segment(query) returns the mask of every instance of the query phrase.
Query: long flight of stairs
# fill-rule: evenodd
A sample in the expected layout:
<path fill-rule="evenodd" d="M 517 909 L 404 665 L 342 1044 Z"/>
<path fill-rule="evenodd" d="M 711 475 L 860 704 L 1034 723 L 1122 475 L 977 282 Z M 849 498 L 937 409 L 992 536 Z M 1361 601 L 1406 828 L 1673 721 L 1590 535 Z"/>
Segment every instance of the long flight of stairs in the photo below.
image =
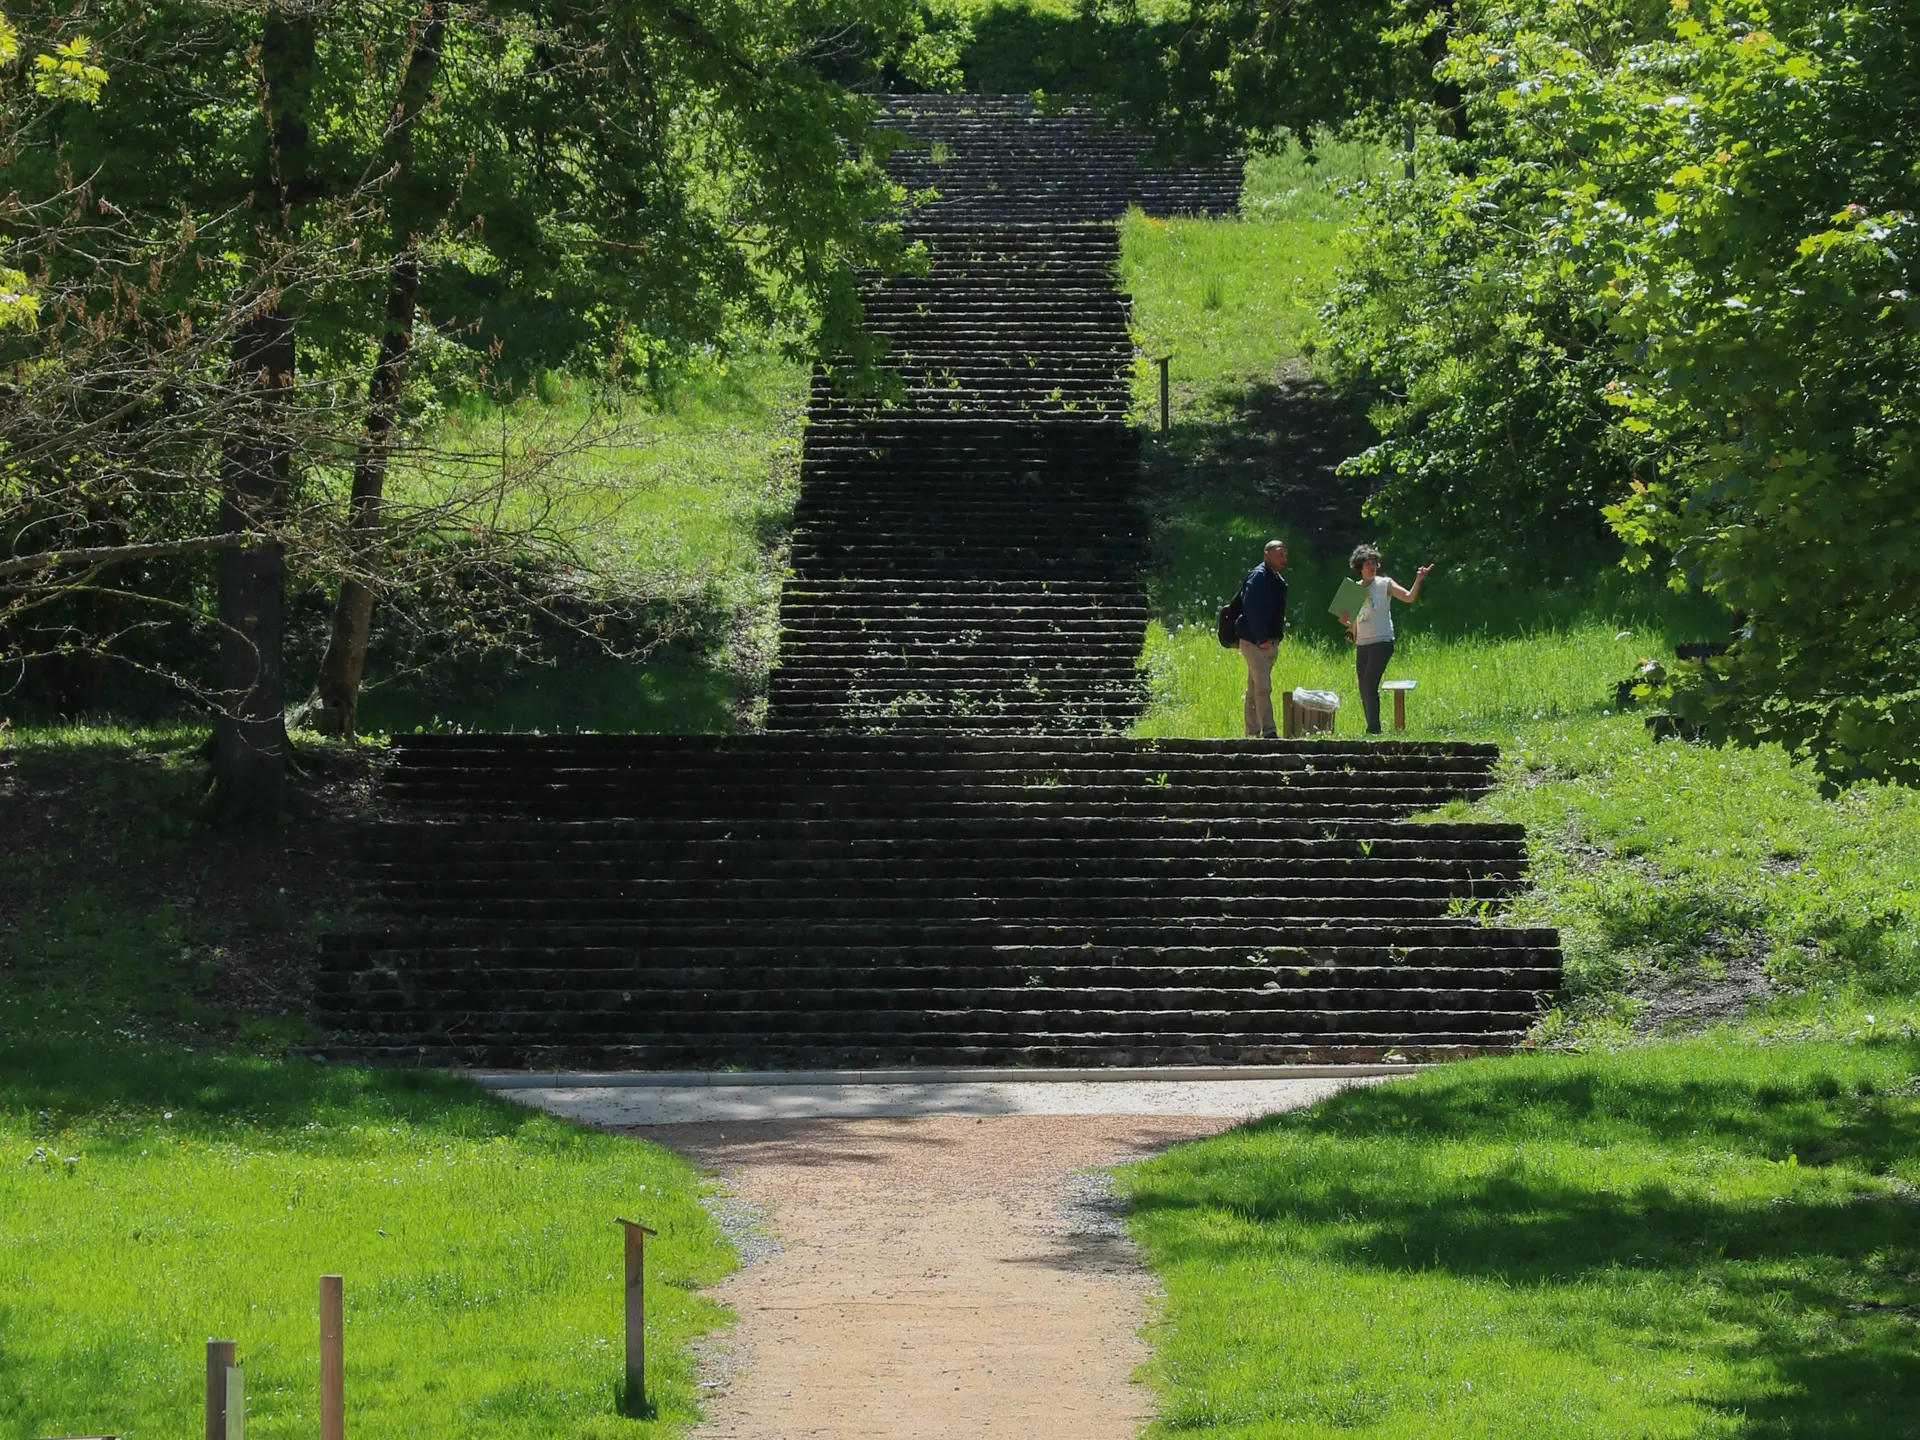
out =
<path fill-rule="evenodd" d="M 1148 163 L 1148 142 L 1084 109 L 1042 110 L 1027 96 L 974 95 L 894 97 L 884 105 L 882 121 L 906 138 L 888 166 L 894 177 L 919 199 L 912 214 L 919 222 L 987 226 L 1021 222 L 1052 224 L 1116 220 L 1134 205 L 1153 216 L 1238 213 L 1243 178 L 1241 162 L 1232 158 L 1207 165 L 1156 166 Z"/>
<path fill-rule="evenodd" d="M 729 738 L 461 736 L 400 738 L 386 784 L 395 813 L 360 842 L 361 925 L 325 942 L 317 1008 L 338 1053 L 396 1062 L 635 1067 L 1229 1063 L 1444 1058 L 1514 1046 L 1560 979 L 1554 932 L 1490 927 L 1479 916 L 1525 882 L 1525 848 L 1515 826 L 1414 821 L 1417 812 L 1484 791 L 1497 756 L 1490 746 L 1127 739 L 1145 698 L 1136 666 L 1147 622 L 1145 529 L 1135 500 L 1140 441 L 1127 422 L 1133 361 L 1111 220 L 1132 202 L 1162 213 L 1232 211 L 1238 168 L 1154 171 L 1141 144 L 1082 115 L 1047 116 L 1010 97 L 924 97 L 890 102 L 886 119 L 913 139 L 893 162 L 910 188 L 941 191 L 909 219 L 929 258 L 927 275 L 874 282 L 864 297 L 900 383 L 886 396 L 845 396 L 816 374 L 766 733 Z"/>
<path fill-rule="evenodd" d="M 770 685 L 769 728 L 1124 730 L 1144 699 L 1135 669 L 1146 626 L 1144 523 L 1133 498 L 1139 467 L 1138 437 L 1127 424 L 1132 360 L 1126 305 L 1117 284 L 1118 238 L 1111 225 L 1057 224 L 915 229 L 930 258 L 926 276 L 890 279 L 868 288 L 866 309 L 902 384 L 886 401 L 845 399 L 817 374 L 803 455 L 790 578 L 783 592 L 781 660 Z"/>

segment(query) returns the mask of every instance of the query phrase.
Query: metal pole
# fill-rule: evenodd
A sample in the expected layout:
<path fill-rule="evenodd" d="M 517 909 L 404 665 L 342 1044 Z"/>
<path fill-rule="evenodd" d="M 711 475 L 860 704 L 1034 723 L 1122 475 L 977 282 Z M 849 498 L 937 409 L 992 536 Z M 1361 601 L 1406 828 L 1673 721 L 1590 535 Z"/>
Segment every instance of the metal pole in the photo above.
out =
<path fill-rule="evenodd" d="M 658 1232 L 640 1223 L 620 1218 L 625 1234 L 624 1296 L 625 1300 L 625 1410 L 628 1417 L 643 1418 L 648 1414 L 645 1377 L 644 1280 L 644 1255 L 645 1237 Z"/>
<path fill-rule="evenodd" d="M 320 1440 L 344 1440 L 344 1319 L 343 1276 L 323 1275 L 319 1282 L 320 1356 Z"/>
<path fill-rule="evenodd" d="M 229 1368 L 234 1365 L 236 1345 L 233 1341 L 208 1340 L 206 1350 L 206 1379 L 205 1432 L 206 1440 L 227 1440 L 227 1376 Z"/>
<path fill-rule="evenodd" d="M 1169 366 L 1172 354 L 1157 358 L 1156 363 L 1159 368 L 1159 389 L 1160 429 L 1163 434 L 1168 431 L 1170 420 L 1169 385 Z"/>

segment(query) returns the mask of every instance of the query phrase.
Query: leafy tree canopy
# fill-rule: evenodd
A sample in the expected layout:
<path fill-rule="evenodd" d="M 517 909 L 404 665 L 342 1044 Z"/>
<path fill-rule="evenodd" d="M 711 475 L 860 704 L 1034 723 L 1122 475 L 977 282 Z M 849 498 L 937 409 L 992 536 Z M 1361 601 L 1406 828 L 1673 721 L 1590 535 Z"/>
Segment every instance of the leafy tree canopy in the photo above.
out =
<path fill-rule="evenodd" d="M 1915 436 L 1920 424 L 1920 170 L 1920 39 L 1905 6 L 1881 0 L 1810 10 L 1725 5 L 1700 13 L 1681 0 L 1665 13 L 1523 3 L 1494 7 L 1453 37 L 1441 75 L 1464 95 L 1469 139 L 1427 139 L 1415 179 L 1383 183 L 1328 321 L 1341 363 L 1381 388 L 1383 443 L 1360 462 L 1383 477 L 1375 513 L 1487 553 L 1593 546 L 1604 523 L 1635 566 L 1663 565 L 1673 585 L 1719 598 L 1739 620 L 1730 654 L 1711 663 L 1687 705 L 1713 738 L 1778 743 L 1811 760 L 1833 786 L 1877 778 L 1920 783 L 1920 608 L 1903 576 L 1920 542 Z"/>

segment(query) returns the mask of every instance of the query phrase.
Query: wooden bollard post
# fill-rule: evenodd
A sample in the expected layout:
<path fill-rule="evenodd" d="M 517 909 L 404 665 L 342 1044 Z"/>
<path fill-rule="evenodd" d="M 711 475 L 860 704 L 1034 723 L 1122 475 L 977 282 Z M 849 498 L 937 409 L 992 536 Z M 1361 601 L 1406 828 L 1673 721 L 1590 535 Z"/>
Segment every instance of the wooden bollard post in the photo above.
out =
<path fill-rule="evenodd" d="M 624 1297 L 625 1303 L 625 1412 L 629 1417 L 642 1418 L 648 1413 L 645 1381 L 644 1282 L 644 1257 L 645 1237 L 658 1234 L 655 1230 L 635 1221 L 619 1219 L 625 1233 Z"/>
<path fill-rule="evenodd" d="M 336 1275 L 323 1275 L 319 1282 L 320 1356 L 320 1395 L 319 1400 L 320 1440 L 344 1440 L 344 1320 L 343 1277 Z"/>
<path fill-rule="evenodd" d="M 227 1440 L 228 1372 L 234 1366 L 236 1349 L 235 1342 L 209 1339 L 206 1349 L 206 1377 L 205 1432 L 206 1440 Z"/>
<path fill-rule="evenodd" d="M 238 1365 L 229 1365 L 225 1372 L 225 1388 L 226 1392 L 224 1440 L 245 1440 L 246 1413 L 243 1370 Z"/>

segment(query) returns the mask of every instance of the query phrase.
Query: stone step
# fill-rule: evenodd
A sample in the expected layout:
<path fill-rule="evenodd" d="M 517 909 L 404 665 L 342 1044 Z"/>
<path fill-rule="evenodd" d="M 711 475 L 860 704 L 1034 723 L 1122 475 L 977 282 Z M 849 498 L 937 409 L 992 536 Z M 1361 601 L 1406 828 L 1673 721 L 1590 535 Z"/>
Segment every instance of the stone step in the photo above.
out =
<path fill-rule="evenodd" d="M 326 1061 L 363 1066 L 459 1066 L 472 1069 L 525 1069 L 547 1073 L 593 1069 L 705 1069 L 732 1063 L 774 1069 L 899 1068 L 902 1079 L 913 1079 L 915 1066 L 1234 1066 L 1330 1064 L 1435 1064 L 1506 1052 L 1525 1038 L 1517 1028 L 1508 1035 L 1483 1035 L 1468 1043 L 1439 1043 L 1429 1036 L 1416 1045 L 1392 1035 L 1360 1035 L 1339 1043 L 1247 1044 L 1234 1037 L 1188 1035 L 1146 1043 L 1138 1038 L 1079 1035 L 1044 1044 L 995 1044 L 987 1047 L 905 1043 L 883 1051 L 872 1044 L 771 1043 L 762 1036 L 734 1048 L 720 1044 L 650 1044 L 380 1043 L 356 1043 L 347 1038 L 323 1046 Z"/>

